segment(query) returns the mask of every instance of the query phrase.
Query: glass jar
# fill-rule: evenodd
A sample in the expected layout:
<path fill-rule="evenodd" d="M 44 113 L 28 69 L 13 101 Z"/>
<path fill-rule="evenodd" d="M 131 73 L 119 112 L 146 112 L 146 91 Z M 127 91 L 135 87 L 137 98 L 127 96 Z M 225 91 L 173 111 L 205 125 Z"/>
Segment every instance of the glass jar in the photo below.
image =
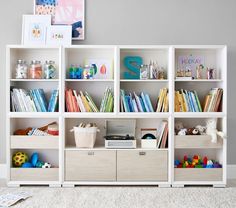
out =
<path fill-rule="evenodd" d="M 85 65 L 83 72 L 83 78 L 86 79 L 93 79 L 94 73 L 94 67 L 93 66 Z"/>
<path fill-rule="evenodd" d="M 18 60 L 17 63 L 15 71 L 15 78 L 18 79 L 27 79 L 27 72 L 28 68 L 26 62 L 27 61 L 22 60 Z"/>
<path fill-rule="evenodd" d="M 77 79 L 77 67 L 76 66 L 72 64 L 69 69 L 69 79 Z"/>
<path fill-rule="evenodd" d="M 34 59 L 31 63 L 29 70 L 28 77 L 30 79 L 42 79 L 43 77 L 43 71 L 42 66 L 40 61 L 35 60 Z"/>
<path fill-rule="evenodd" d="M 148 65 L 141 65 L 140 68 L 140 79 L 148 79 L 149 77 L 149 69 Z"/>
<path fill-rule="evenodd" d="M 50 60 L 51 61 L 46 61 L 44 65 L 44 79 L 55 79 L 56 77 L 56 69 L 55 62 Z"/>

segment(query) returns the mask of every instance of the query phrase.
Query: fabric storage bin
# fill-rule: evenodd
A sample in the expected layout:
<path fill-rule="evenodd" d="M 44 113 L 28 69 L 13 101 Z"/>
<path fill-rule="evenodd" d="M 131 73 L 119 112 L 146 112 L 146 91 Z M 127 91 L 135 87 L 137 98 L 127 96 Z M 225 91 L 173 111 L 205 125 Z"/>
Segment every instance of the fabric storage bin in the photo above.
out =
<path fill-rule="evenodd" d="M 96 135 L 99 130 L 97 127 L 84 127 L 86 128 L 80 127 L 72 127 L 74 128 L 70 131 L 74 132 L 75 141 L 76 147 L 81 148 L 93 148 L 95 144 L 96 140 Z"/>

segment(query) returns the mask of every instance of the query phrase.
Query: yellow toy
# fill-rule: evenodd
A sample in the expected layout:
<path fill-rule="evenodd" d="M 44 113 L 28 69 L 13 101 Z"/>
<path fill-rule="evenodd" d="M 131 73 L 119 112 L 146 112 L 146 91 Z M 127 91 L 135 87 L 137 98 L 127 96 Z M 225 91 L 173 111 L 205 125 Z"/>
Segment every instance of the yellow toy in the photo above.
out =
<path fill-rule="evenodd" d="M 22 152 L 16 152 L 13 156 L 12 158 L 12 162 L 14 167 L 21 167 L 24 163 L 28 161 L 28 157 L 26 153 Z"/>

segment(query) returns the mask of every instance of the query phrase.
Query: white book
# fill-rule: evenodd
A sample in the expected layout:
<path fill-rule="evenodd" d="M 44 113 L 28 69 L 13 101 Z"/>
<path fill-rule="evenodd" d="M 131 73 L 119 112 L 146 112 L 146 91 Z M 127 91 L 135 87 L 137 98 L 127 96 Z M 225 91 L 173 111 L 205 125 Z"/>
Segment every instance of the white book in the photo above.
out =
<path fill-rule="evenodd" d="M 27 105 L 26 102 L 26 96 L 27 92 L 25 90 L 21 89 L 19 89 L 19 92 L 21 97 L 22 103 L 26 112 L 30 112 L 30 110 L 29 110 Z"/>
<path fill-rule="evenodd" d="M 138 112 L 138 108 L 135 100 L 133 97 L 132 101 L 135 113 L 136 112 Z"/>
<path fill-rule="evenodd" d="M 164 131 L 167 124 L 167 121 L 162 121 L 160 125 L 159 124 L 158 134 L 157 132 L 157 137 L 158 141 L 157 148 L 159 148 L 159 146 L 160 146 Z"/>
<path fill-rule="evenodd" d="M 138 107 L 139 112 L 143 112 L 143 109 L 139 98 L 134 91 L 133 93 Z"/>
<path fill-rule="evenodd" d="M 83 104 L 82 99 L 80 95 L 78 95 L 78 102 L 81 112 L 86 112 L 86 110 Z"/>
<path fill-rule="evenodd" d="M 25 110 L 22 102 L 21 99 L 20 93 L 18 89 L 13 89 L 13 91 L 15 94 L 15 96 L 16 98 L 19 111 L 20 112 L 25 112 Z"/>

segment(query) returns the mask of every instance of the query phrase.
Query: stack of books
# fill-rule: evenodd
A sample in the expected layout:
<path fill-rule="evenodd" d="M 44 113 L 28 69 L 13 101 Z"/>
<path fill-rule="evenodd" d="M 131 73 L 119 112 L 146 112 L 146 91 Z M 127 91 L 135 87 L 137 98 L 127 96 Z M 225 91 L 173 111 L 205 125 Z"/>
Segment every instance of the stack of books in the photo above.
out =
<path fill-rule="evenodd" d="M 120 90 L 121 94 L 121 103 L 120 101 L 121 107 L 120 105 L 121 112 L 154 112 L 149 95 L 143 92 L 141 92 L 138 96 L 135 92 L 131 93 L 124 93 L 126 92 L 122 89 Z"/>
<path fill-rule="evenodd" d="M 218 112 L 220 108 L 223 95 L 223 89 L 219 88 L 212 88 L 208 94 L 205 98 L 203 111 L 206 112 Z"/>
<path fill-rule="evenodd" d="M 166 88 L 162 88 L 164 89 L 160 89 L 159 96 L 158 95 L 157 105 L 156 112 L 168 112 L 169 109 L 168 108 L 169 104 L 168 106 L 168 89 Z"/>
<path fill-rule="evenodd" d="M 27 91 L 23 89 L 12 88 L 11 93 L 11 103 L 12 111 L 15 112 L 54 112 L 58 111 L 58 101 L 59 91 L 57 90 L 53 90 L 51 97 L 48 104 L 46 99 L 45 94 L 43 89 L 34 89 Z"/>
<path fill-rule="evenodd" d="M 158 128 L 157 137 L 158 141 L 157 146 L 157 148 L 167 148 L 168 146 L 168 122 L 163 120 L 160 124 Z"/>
<path fill-rule="evenodd" d="M 107 88 L 104 94 L 104 96 L 101 103 L 100 108 L 100 112 L 113 112 L 114 101 L 114 97 L 112 91 L 112 89 L 111 88 Z"/>
<path fill-rule="evenodd" d="M 182 90 L 176 91 L 175 92 L 175 112 L 202 112 L 202 110 L 200 102 L 196 91 L 191 91 L 180 89 Z"/>
<path fill-rule="evenodd" d="M 114 97 L 110 88 L 107 88 L 104 94 L 104 96 L 101 103 L 100 110 L 98 108 L 94 102 L 92 98 L 89 94 L 89 93 L 85 91 L 85 92 L 80 91 L 78 94 L 76 91 L 77 90 L 67 89 L 65 93 L 66 101 L 66 108 L 67 112 L 113 112 Z"/>

